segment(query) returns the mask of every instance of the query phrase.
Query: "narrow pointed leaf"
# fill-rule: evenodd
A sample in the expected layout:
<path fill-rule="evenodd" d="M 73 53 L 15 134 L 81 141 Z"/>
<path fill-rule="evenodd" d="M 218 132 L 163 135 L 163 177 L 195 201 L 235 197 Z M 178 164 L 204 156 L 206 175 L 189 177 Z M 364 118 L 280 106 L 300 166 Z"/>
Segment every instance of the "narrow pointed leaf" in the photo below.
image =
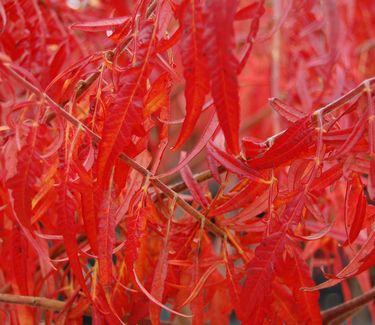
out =
<path fill-rule="evenodd" d="M 207 147 L 209 152 L 214 158 L 216 160 L 225 167 L 229 171 L 240 176 L 245 177 L 251 180 L 258 182 L 262 182 L 261 178 L 261 174 L 255 170 L 249 167 L 244 163 L 237 159 L 231 155 L 221 150 L 217 147 L 216 147 L 211 141 Z"/>
<path fill-rule="evenodd" d="M 306 119 L 299 120 L 292 125 L 282 134 L 277 138 L 271 148 L 261 157 L 250 160 L 248 164 L 250 167 L 259 169 L 274 168 L 293 159 L 300 157 L 307 151 L 309 146 L 312 142 L 312 135 L 314 131 L 309 125 L 309 118 L 304 118 Z"/>
<path fill-rule="evenodd" d="M 237 5 L 237 1 L 229 0 L 210 0 L 207 4 L 207 23 L 205 39 L 206 45 L 206 55 L 210 58 L 209 63 L 209 67 L 211 83 L 211 90 L 219 120 L 222 129 L 226 140 L 229 151 L 237 155 L 240 151 L 239 142 L 240 107 L 239 100 L 237 74 L 238 62 L 233 53 L 234 45 L 234 34 L 233 25 L 234 17 Z"/>
<path fill-rule="evenodd" d="M 204 55 L 203 30 L 204 29 L 201 5 L 201 2 L 196 0 L 183 1 L 179 19 L 180 24 L 183 31 L 180 46 L 180 50 L 182 59 L 182 63 L 184 67 L 184 77 L 186 81 L 185 89 L 186 111 L 186 116 L 178 140 L 173 148 L 179 148 L 187 140 L 193 129 L 201 113 L 205 97 L 209 90 L 209 83 L 207 67 L 207 60 Z"/>
<path fill-rule="evenodd" d="M 122 78 L 119 93 L 111 106 L 105 120 L 102 137 L 99 147 L 98 162 L 98 186 L 102 187 L 102 181 L 108 181 L 111 171 L 109 163 L 118 157 L 119 153 L 131 144 L 131 138 L 137 128 L 141 128 L 142 116 L 142 101 L 145 94 L 145 81 L 148 71 L 148 65 L 153 46 L 154 28 L 151 23 L 145 23 L 140 32 L 138 40 L 139 48 L 137 52 L 137 60 L 141 66 L 129 70 Z"/>
<path fill-rule="evenodd" d="M 281 253 L 284 248 L 285 242 L 285 232 L 277 232 L 267 237 L 255 250 L 255 256 L 247 267 L 247 277 L 241 292 L 241 311 L 240 319 L 242 322 L 249 323 L 252 319 L 254 313 L 260 318 L 266 316 L 267 312 L 267 307 L 273 297 L 271 295 L 272 281 L 275 275 L 274 272 L 274 268 L 279 264 L 282 257 Z"/>

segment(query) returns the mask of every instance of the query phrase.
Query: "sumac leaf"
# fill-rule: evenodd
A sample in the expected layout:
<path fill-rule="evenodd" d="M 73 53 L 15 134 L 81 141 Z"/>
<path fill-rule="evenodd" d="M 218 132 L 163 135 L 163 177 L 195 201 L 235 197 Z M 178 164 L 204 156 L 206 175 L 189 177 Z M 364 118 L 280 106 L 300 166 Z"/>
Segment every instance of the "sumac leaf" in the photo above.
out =
<path fill-rule="evenodd" d="M 240 107 L 239 100 L 237 74 L 238 62 L 233 52 L 234 44 L 234 33 L 233 24 L 237 1 L 229 0 L 210 0 L 207 4 L 207 23 L 205 33 L 205 52 L 207 57 L 209 57 L 209 68 L 211 84 L 211 90 L 220 125 L 223 131 L 229 151 L 237 155 L 240 151 L 239 142 Z"/>
<path fill-rule="evenodd" d="M 184 77 L 186 81 L 185 89 L 186 111 L 186 115 L 178 140 L 173 148 L 178 148 L 187 140 L 193 129 L 200 115 L 205 97 L 209 90 L 209 83 L 207 67 L 207 59 L 204 55 L 203 31 L 204 29 L 201 4 L 200 1 L 194 0 L 183 1 L 179 19 L 182 30 L 182 36 L 180 46 L 181 57 L 184 68 Z"/>
<path fill-rule="evenodd" d="M 264 239 L 256 249 L 254 259 L 247 265 L 247 277 L 243 286 L 240 297 L 241 301 L 241 315 L 238 315 L 240 320 L 248 324 L 255 319 L 259 321 L 265 318 L 269 311 L 268 306 L 272 299 L 272 282 L 275 276 L 274 269 L 280 262 L 282 258 L 281 252 L 283 251 L 285 243 L 285 232 L 276 232 Z"/>
<path fill-rule="evenodd" d="M 251 180 L 258 182 L 262 182 L 261 175 L 260 173 L 247 166 L 246 164 L 237 159 L 231 155 L 217 148 L 211 141 L 207 147 L 208 151 L 214 158 L 217 161 L 221 164 L 231 172 L 240 176 L 245 177 Z"/>
<path fill-rule="evenodd" d="M 307 151 L 309 146 L 312 142 L 312 135 L 314 131 L 309 125 L 309 118 L 303 118 L 305 119 L 299 120 L 292 125 L 282 134 L 277 138 L 271 148 L 265 152 L 263 156 L 248 161 L 248 165 L 253 168 L 260 169 L 275 168 L 291 160 L 297 159 L 297 158 L 302 156 Z"/>

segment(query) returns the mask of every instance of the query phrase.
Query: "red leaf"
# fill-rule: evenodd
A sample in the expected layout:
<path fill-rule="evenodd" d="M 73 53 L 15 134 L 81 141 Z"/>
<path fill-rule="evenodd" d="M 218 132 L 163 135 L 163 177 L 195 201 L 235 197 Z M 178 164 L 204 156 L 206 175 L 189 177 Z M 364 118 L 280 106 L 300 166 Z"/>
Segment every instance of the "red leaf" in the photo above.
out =
<path fill-rule="evenodd" d="M 165 73 L 157 78 L 152 84 L 145 101 L 145 106 L 143 112 L 144 117 L 147 117 L 165 107 L 169 107 L 169 97 L 171 86 L 170 82 L 171 82 L 169 74 Z"/>
<path fill-rule="evenodd" d="M 91 300 L 91 295 L 85 281 L 82 270 L 82 266 L 79 259 L 78 254 L 78 245 L 76 239 L 76 225 L 74 222 L 74 216 L 76 207 L 75 202 L 69 189 L 67 185 L 66 179 L 62 179 L 59 190 L 59 200 L 58 204 L 60 213 L 59 214 L 59 227 L 64 239 L 64 244 L 71 268 L 78 282 L 81 287 L 87 298 Z M 65 175 L 62 176 L 65 178 Z"/>
<path fill-rule="evenodd" d="M 39 257 L 39 262 L 43 268 L 47 271 L 56 270 L 50 259 L 49 254 L 47 247 L 42 245 L 38 240 L 38 238 L 34 238 L 33 234 L 30 229 L 24 226 L 17 216 L 12 206 L 8 192 L 4 196 L 3 187 L 0 187 L 0 197 L 5 205 L 0 208 L 0 211 L 5 210 L 6 214 L 15 220 L 15 227 L 19 226 L 27 240 L 37 253 Z"/>
<path fill-rule="evenodd" d="M 268 100 L 274 110 L 280 114 L 283 117 L 289 121 L 293 123 L 297 122 L 297 121 L 306 117 L 306 113 L 300 111 L 288 105 L 279 99 L 277 98 L 272 98 Z"/>
<path fill-rule="evenodd" d="M 97 228 L 94 188 L 92 177 L 85 169 L 75 164 L 75 169 L 80 177 L 81 183 L 79 189 L 81 196 L 82 212 L 82 216 L 84 224 L 87 237 L 94 254 L 97 255 L 98 253 Z"/>
<path fill-rule="evenodd" d="M 243 138 L 242 139 L 242 143 L 245 150 L 246 157 L 249 159 L 257 156 L 261 153 L 264 152 L 267 147 L 266 145 L 257 139 L 250 137 L 245 137 Z"/>
<path fill-rule="evenodd" d="M 288 203 L 282 214 L 279 216 L 280 224 L 275 228 L 278 228 L 283 229 L 284 227 L 289 228 L 287 229 L 292 228 L 297 225 L 300 221 L 302 217 L 302 210 L 304 206 L 305 199 L 305 195 L 303 191 L 299 192 L 296 192 L 294 195 L 292 200 L 288 202 Z"/>
<path fill-rule="evenodd" d="M 231 324 L 230 315 L 233 308 L 232 303 L 228 298 L 228 289 L 224 286 L 218 286 L 215 290 L 213 296 L 210 300 L 209 309 L 207 313 L 208 315 L 208 319 L 210 320 L 210 324 L 215 325 L 226 325 Z M 204 300 L 204 297 L 202 293 L 202 300 Z"/>
<path fill-rule="evenodd" d="M 259 15 L 263 15 L 265 10 L 263 6 L 262 6 L 260 10 L 258 8 L 259 4 L 258 1 L 256 1 L 244 7 L 236 12 L 235 16 L 235 20 L 242 20 L 253 19 L 257 17 Z"/>
<path fill-rule="evenodd" d="M 289 289 L 284 285 L 274 282 L 272 288 L 272 293 L 274 300 L 272 307 L 275 311 L 277 315 L 277 319 L 282 319 L 285 324 L 298 324 L 302 322 L 302 318 L 300 314 L 301 314 L 303 309 L 296 308 L 296 302 L 292 294 Z"/>
<path fill-rule="evenodd" d="M 362 137 L 366 127 L 365 123 L 367 119 L 367 114 L 362 114 L 361 118 L 359 119 L 349 135 L 346 139 L 346 140 L 339 149 L 338 149 L 336 154 L 337 156 L 346 154 L 347 153 L 360 141 Z"/>
<path fill-rule="evenodd" d="M 298 310 L 299 319 L 299 323 L 310 324 L 321 324 L 322 320 L 321 319 L 319 303 L 319 292 L 310 292 L 302 291 L 301 288 L 314 285 L 308 266 L 305 261 L 301 257 L 301 251 L 296 248 L 293 248 L 290 255 L 286 253 L 286 258 L 280 266 L 280 267 L 276 269 L 276 273 L 281 277 L 283 282 L 292 290 L 294 303 L 295 308 Z"/>
<path fill-rule="evenodd" d="M 349 228 L 348 238 L 343 245 L 344 246 L 353 243 L 358 236 L 360 232 L 364 227 L 364 222 L 366 214 L 367 201 L 364 192 L 363 186 L 360 177 L 357 173 L 353 173 L 351 178 L 347 184 L 347 189 L 345 198 L 345 202 L 344 219 L 347 232 Z"/>
<path fill-rule="evenodd" d="M 352 132 L 353 128 L 347 128 L 343 129 L 331 130 L 325 133 L 323 133 L 323 140 L 325 144 L 333 146 L 341 146 L 347 139 L 351 132 Z"/>
<path fill-rule="evenodd" d="M 67 52 L 67 46 L 64 42 L 56 52 L 53 57 L 50 64 L 50 69 L 48 78 L 48 82 L 49 82 L 55 78 L 57 74 L 58 74 L 65 63 L 66 62 Z"/>
<path fill-rule="evenodd" d="M 151 295 L 158 301 L 163 302 L 163 296 L 166 278 L 167 278 L 168 266 L 169 241 L 169 236 L 171 221 L 169 218 L 167 225 L 166 234 L 164 240 L 163 246 L 160 253 L 155 270 L 151 290 Z M 153 324 L 160 324 L 160 307 L 155 304 L 150 304 L 150 319 Z M 171 216 L 168 217 L 171 218 Z"/>
<path fill-rule="evenodd" d="M 5 9 L 2 3 L 0 3 L 0 14 L 1 20 L 0 29 L 0 33 L 2 33 L 6 26 L 7 22 L 7 17 Z"/>
<path fill-rule="evenodd" d="M 147 68 L 152 50 L 153 46 L 154 28 L 151 23 L 145 23 L 140 31 L 138 38 L 137 62 L 140 62 L 140 66 L 136 68 L 132 68 L 123 75 L 121 79 L 119 92 L 114 102 L 110 107 L 104 123 L 102 138 L 99 146 L 98 161 L 98 187 L 103 189 L 103 181 L 108 180 L 112 169 L 109 163 L 118 157 L 119 153 L 131 144 L 131 138 L 137 128 L 140 129 L 142 122 L 142 101 L 145 94 L 145 79 L 147 75 Z"/>
<path fill-rule="evenodd" d="M 246 206 L 245 206 L 243 210 L 235 216 L 226 219 L 222 221 L 222 225 L 230 225 L 234 228 L 241 229 L 244 223 L 245 223 L 256 218 L 257 216 L 266 211 L 269 206 L 269 197 L 270 195 L 268 190 L 264 191 Z"/>
<path fill-rule="evenodd" d="M 207 162 L 210 172 L 211 170 L 212 176 L 219 184 L 221 184 L 221 179 L 219 171 L 218 164 L 214 158 L 210 155 L 208 155 L 207 158 Z"/>
<path fill-rule="evenodd" d="M 276 139 L 273 145 L 262 157 L 253 159 L 248 161 L 248 165 L 253 168 L 260 169 L 275 168 L 291 160 L 294 160 L 300 157 L 308 150 L 308 146 L 312 143 L 312 135 L 314 130 L 309 127 L 309 118 L 305 118 L 296 122 L 292 125 L 282 134 Z"/>
<path fill-rule="evenodd" d="M 245 187 L 235 194 L 228 200 L 220 206 L 215 208 L 215 209 L 210 211 L 210 215 L 214 215 L 221 214 L 243 207 L 247 205 L 246 209 L 247 208 L 252 205 L 254 201 L 263 191 L 267 189 L 268 185 L 260 183 L 249 183 Z"/>
<path fill-rule="evenodd" d="M 263 182 L 260 173 L 250 168 L 244 163 L 238 160 L 231 155 L 223 151 L 218 148 L 211 142 L 208 143 L 207 149 L 210 154 L 221 164 L 229 171 L 240 176 L 245 177 L 251 180 L 258 182 Z"/>
<path fill-rule="evenodd" d="M 367 188 L 368 190 L 369 196 L 371 200 L 375 200 L 375 157 L 373 157 L 370 162 L 370 168 L 368 178 Z"/>
<path fill-rule="evenodd" d="M 242 72 L 247 62 L 251 52 L 254 44 L 254 40 L 256 39 L 259 29 L 260 19 L 261 17 L 265 12 L 264 4 L 265 0 L 261 0 L 257 2 L 257 7 L 254 13 L 254 17 L 251 22 L 250 29 L 246 38 L 247 43 L 243 51 L 238 67 L 237 72 L 240 73 Z"/>
<path fill-rule="evenodd" d="M 7 181 L 7 185 L 12 191 L 12 196 L 14 200 L 14 210 L 22 224 L 25 228 L 31 229 L 32 205 L 32 200 L 36 193 L 36 184 L 42 175 L 42 165 L 40 160 L 35 157 L 36 137 L 32 137 L 31 133 L 28 137 L 29 143 L 25 145 L 17 155 L 17 174 Z"/>
<path fill-rule="evenodd" d="M 333 184 L 341 178 L 343 174 L 343 167 L 342 163 L 339 163 L 322 173 L 320 177 L 315 179 L 314 180 L 311 185 L 311 190 L 315 190 L 318 191 L 323 190 L 329 186 Z"/>
<path fill-rule="evenodd" d="M 31 273 L 30 275 L 31 268 L 28 262 L 29 255 L 28 248 L 28 244 L 18 225 L 14 225 L 12 231 L 10 238 L 11 242 L 11 251 L 12 255 L 11 257 L 12 267 L 14 272 L 14 276 L 20 295 L 30 295 L 30 291 L 29 287 L 32 282 Z"/>
<path fill-rule="evenodd" d="M 234 45 L 234 33 L 233 24 L 237 1 L 229 0 L 210 0 L 207 5 L 207 12 L 208 12 L 206 32 L 205 38 L 207 55 L 210 58 L 209 65 L 211 84 L 211 89 L 221 128 L 222 128 L 229 149 L 233 154 L 238 154 L 240 150 L 239 145 L 240 110 L 237 75 L 238 62 L 233 53 Z"/>
<path fill-rule="evenodd" d="M 158 177 L 165 177 L 171 175 L 176 172 L 180 170 L 185 166 L 196 156 L 205 148 L 208 142 L 213 136 L 217 130 L 218 126 L 218 123 L 216 115 L 214 111 L 212 111 L 212 113 L 208 119 L 209 121 L 206 128 L 203 130 L 202 135 L 198 142 L 191 152 L 183 159 L 181 160 L 177 166 L 162 174 L 158 175 Z"/>
<path fill-rule="evenodd" d="M 98 212 L 98 223 L 97 232 L 98 252 L 99 276 L 100 277 L 101 283 L 106 294 L 110 294 L 113 281 L 112 264 L 112 254 L 114 246 L 115 238 L 115 222 L 114 218 L 115 214 L 115 208 L 112 201 L 110 189 L 107 193 L 104 193 L 102 204 Z"/>
<path fill-rule="evenodd" d="M 143 188 L 134 195 L 131 203 L 130 204 L 131 208 L 129 214 L 125 220 L 127 228 L 127 236 L 124 249 L 125 251 L 125 258 L 126 264 L 128 269 L 132 269 L 138 257 L 138 252 L 140 245 L 140 240 L 145 234 L 146 227 L 147 223 L 147 217 L 145 209 L 143 206 L 145 203 L 143 202 L 144 198 L 142 198 L 143 192 Z"/>
<path fill-rule="evenodd" d="M 368 84 L 366 90 L 367 88 L 368 105 L 369 109 L 368 110 L 368 124 L 369 122 L 368 129 L 368 136 L 369 148 L 370 154 L 373 159 L 375 158 L 375 109 L 374 100 L 372 96 L 372 92 L 370 84 L 369 86 Z"/>
<path fill-rule="evenodd" d="M 174 147 L 176 149 L 180 147 L 189 137 L 200 115 L 205 97 L 209 90 L 209 83 L 207 67 L 207 61 L 203 51 L 203 22 L 201 6 L 200 2 L 196 0 L 183 1 L 179 18 L 180 24 L 183 31 L 180 47 L 182 62 L 184 69 L 184 75 L 186 82 L 185 90 L 186 108 L 186 116 L 178 139 Z"/>
<path fill-rule="evenodd" d="M 165 52 L 166 51 L 170 48 L 172 47 L 180 40 L 182 32 L 180 25 L 177 30 L 172 34 L 172 36 L 167 39 L 161 39 L 158 43 L 156 52 L 161 53 Z"/>
<path fill-rule="evenodd" d="M 130 21 L 130 18 L 126 16 L 122 16 L 124 17 L 117 17 L 98 20 L 90 22 L 78 23 L 76 23 L 72 24 L 70 28 L 74 30 L 79 30 L 87 32 L 91 32 L 106 31 L 111 30 L 125 24 L 126 23 Z"/>
<path fill-rule="evenodd" d="M 281 252 L 283 251 L 285 243 L 285 232 L 278 232 L 272 234 L 261 242 L 262 243 L 255 249 L 255 256 L 249 264 L 247 268 L 247 277 L 241 292 L 241 315 L 238 315 L 241 321 L 250 324 L 250 321 L 254 321 L 254 315 L 258 315 L 256 316 L 263 320 L 269 311 L 268 306 L 272 299 L 272 281 L 274 277 L 274 269 L 280 262 L 282 258 Z"/>
<path fill-rule="evenodd" d="M 199 183 L 195 180 L 191 171 L 189 167 L 187 166 L 186 166 L 181 169 L 181 175 L 183 180 L 187 186 L 193 197 L 195 201 L 196 201 L 203 207 L 207 207 L 209 203 L 202 190 L 200 187 Z M 187 153 L 183 152 L 182 151 L 181 156 L 183 160 Z"/>

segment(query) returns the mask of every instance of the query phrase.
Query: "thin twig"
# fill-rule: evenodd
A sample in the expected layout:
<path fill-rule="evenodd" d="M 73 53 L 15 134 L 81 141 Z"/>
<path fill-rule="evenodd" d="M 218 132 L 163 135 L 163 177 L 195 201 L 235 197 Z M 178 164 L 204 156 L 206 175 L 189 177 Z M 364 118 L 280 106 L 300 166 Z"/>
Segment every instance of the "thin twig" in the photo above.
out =
<path fill-rule="evenodd" d="M 41 297 L 31 296 L 27 296 L 8 294 L 4 294 L 0 293 L 0 302 L 3 303 L 26 305 L 31 307 L 35 307 L 50 310 L 59 311 L 63 310 L 65 306 L 65 302 L 63 301 Z M 87 316 L 91 315 L 90 311 L 88 310 L 83 313 Z"/>

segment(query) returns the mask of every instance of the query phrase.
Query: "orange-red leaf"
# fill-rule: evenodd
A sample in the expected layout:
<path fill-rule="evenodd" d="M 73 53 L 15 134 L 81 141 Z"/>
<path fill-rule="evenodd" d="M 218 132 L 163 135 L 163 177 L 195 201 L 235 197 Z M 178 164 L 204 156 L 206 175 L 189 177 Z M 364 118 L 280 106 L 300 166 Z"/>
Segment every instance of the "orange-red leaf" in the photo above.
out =
<path fill-rule="evenodd" d="M 124 17 L 118 17 L 110 18 L 87 22 L 79 23 L 75 23 L 71 25 L 71 29 L 75 30 L 79 30 L 87 32 L 91 32 L 106 31 L 111 30 L 115 28 L 124 24 L 130 20 L 130 18 L 126 16 L 122 16 Z"/>
<path fill-rule="evenodd" d="M 191 194 L 196 202 L 197 201 L 202 207 L 207 207 L 208 205 L 208 201 L 203 192 L 198 182 L 194 179 L 193 174 L 189 166 L 186 166 L 181 169 L 181 175 L 183 180 L 187 186 L 191 193 Z M 181 158 L 183 159 L 186 155 L 186 153 L 182 152 Z"/>
<path fill-rule="evenodd" d="M 287 254 L 285 259 L 277 270 L 277 275 L 281 277 L 283 282 L 289 287 L 293 295 L 295 308 L 299 309 L 298 310 L 299 322 L 306 324 L 321 324 L 321 319 L 319 303 L 319 292 L 310 292 L 302 291 L 301 288 L 314 285 L 314 281 L 312 279 L 311 274 L 306 263 L 301 257 L 301 252 L 296 248 L 291 249 L 291 255 Z"/>
<path fill-rule="evenodd" d="M 115 237 L 115 213 L 110 191 L 103 196 L 103 201 L 98 213 L 98 226 L 97 231 L 98 251 L 99 273 L 101 284 L 106 292 L 109 293 L 113 282 L 112 261 L 112 252 L 114 247 Z"/>
<path fill-rule="evenodd" d="M 276 139 L 272 147 L 261 157 L 250 160 L 248 164 L 250 167 L 258 169 L 275 168 L 280 165 L 289 161 L 294 160 L 303 155 L 307 151 L 308 147 L 312 142 L 312 135 L 314 131 L 313 129 L 309 127 L 309 118 L 303 118 L 305 119 L 299 120 L 292 125 L 282 134 Z"/>
<path fill-rule="evenodd" d="M 264 11 L 264 7 L 262 5 L 261 9 L 258 9 L 259 4 L 258 1 L 256 1 L 242 8 L 236 12 L 235 16 L 235 20 L 243 20 L 252 19 L 256 17 L 258 15 L 263 15 Z"/>
<path fill-rule="evenodd" d="M 168 107 L 169 103 L 169 95 L 171 86 L 170 82 L 170 78 L 168 74 L 164 73 L 157 78 L 153 83 L 147 95 L 145 102 L 145 106 L 143 112 L 144 117 L 147 117 L 156 112 L 164 107 Z"/>
<path fill-rule="evenodd" d="M 136 133 L 142 131 L 142 103 L 145 92 L 145 82 L 148 71 L 149 61 L 153 46 L 154 26 L 148 22 L 143 25 L 138 36 L 137 63 L 141 66 L 131 68 L 123 74 L 120 80 L 120 88 L 115 100 L 109 108 L 104 124 L 102 138 L 99 146 L 97 174 L 98 172 L 98 187 L 103 189 L 103 182 L 108 181 L 112 168 L 111 162 L 116 159 L 120 152 L 130 146 L 132 142 L 132 136 Z"/>
<path fill-rule="evenodd" d="M 245 177 L 249 179 L 257 182 L 261 182 L 261 174 L 255 170 L 249 167 L 244 163 L 231 155 L 223 151 L 218 148 L 211 142 L 210 142 L 207 147 L 209 154 L 211 154 L 215 160 L 221 164 L 231 172 L 243 177 Z"/>
<path fill-rule="evenodd" d="M 306 116 L 306 114 L 292 107 L 285 103 L 281 100 L 277 98 L 272 98 L 268 100 L 274 110 L 277 112 L 283 117 L 289 121 L 293 123 L 298 121 Z"/>
<path fill-rule="evenodd" d="M 263 240 L 261 244 L 255 249 L 255 256 L 249 264 L 247 268 L 247 277 L 241 292 L 241 315 L 238 316 L 242 322 L 249 324 L 255 314 L 261 319 L 265 317 L 269 311 L 268 307 L 270 302 L 272 299 L 272 281 L 274 277 L 274 269 L 280 262 L 282 258 L 282 254 L 281 253 L 284 248 L 285 242 L 285 232 L 278 232 L 272 234 Z"/>
<path fill-rule="evenodd" d="M 186 116 L 178 140 L 173 148 L 179 148 L 188 138 L 197 122 L 201 112 L 205 97 L 209 90 L 209 83 L 207 67 L 207 60 L 204 55 L 203 30 L 203 22 L 201 6 L 200 2 L 196 0 L 183 1 L 179 18 L 180 24 L 183 31 L 180 46 L 181 57 L 184 68 L 184 75 L 186 82 L 185 90 L 186 110 Z"/>
<path fill-rule="evenodd" d="M 234 48 L 234 32 L 233 25 L 234 17 L 237 5 L 237 1 L 229 0 L 210 0 L 207 4 L 207 22 L 205 39 L 206 45 L 206 54 L 209 58 L 209 65 L 211 84 L 211 90 L 219 120 L 222 129 L 227 143 L 228 148 L 233 154 L 238 154 L 240 150 L 239 143 L 240 109 L 237 76 L 238 62 L 233 52 Z"/>
<path fill-rule="evenodd" d="M 24 227 L 30 229 L 31 225 L 32 209 L 32 199 L 36 193 L 35 186 L 42 174 L 42 165 L 40 160 L 35 157 L 35 139 L 32 141 L 33 136 L 28 136 L 30 143 L 24 146 L 17 155 L 17 169 L 18 171 L 16 175 L 7 181 L 7 185 L 12 191 L 12 196 L 14 200 L 14 211 Z"/>
<path fill-rule="evenodd" d="M 344 214 L 345 224 L 348 234 L 348 238 L 343 245 L 346 245 L 354 242 L 357 237 L 364 226 L 364 222 L 366 214 L 367 201 L 364 192 L 363 186 L 360 177 L 357 173 L 353 173 L 351 178 L 348 182 L 347 186 L 347 190 L 345 198 L 345 207 Z"/>

